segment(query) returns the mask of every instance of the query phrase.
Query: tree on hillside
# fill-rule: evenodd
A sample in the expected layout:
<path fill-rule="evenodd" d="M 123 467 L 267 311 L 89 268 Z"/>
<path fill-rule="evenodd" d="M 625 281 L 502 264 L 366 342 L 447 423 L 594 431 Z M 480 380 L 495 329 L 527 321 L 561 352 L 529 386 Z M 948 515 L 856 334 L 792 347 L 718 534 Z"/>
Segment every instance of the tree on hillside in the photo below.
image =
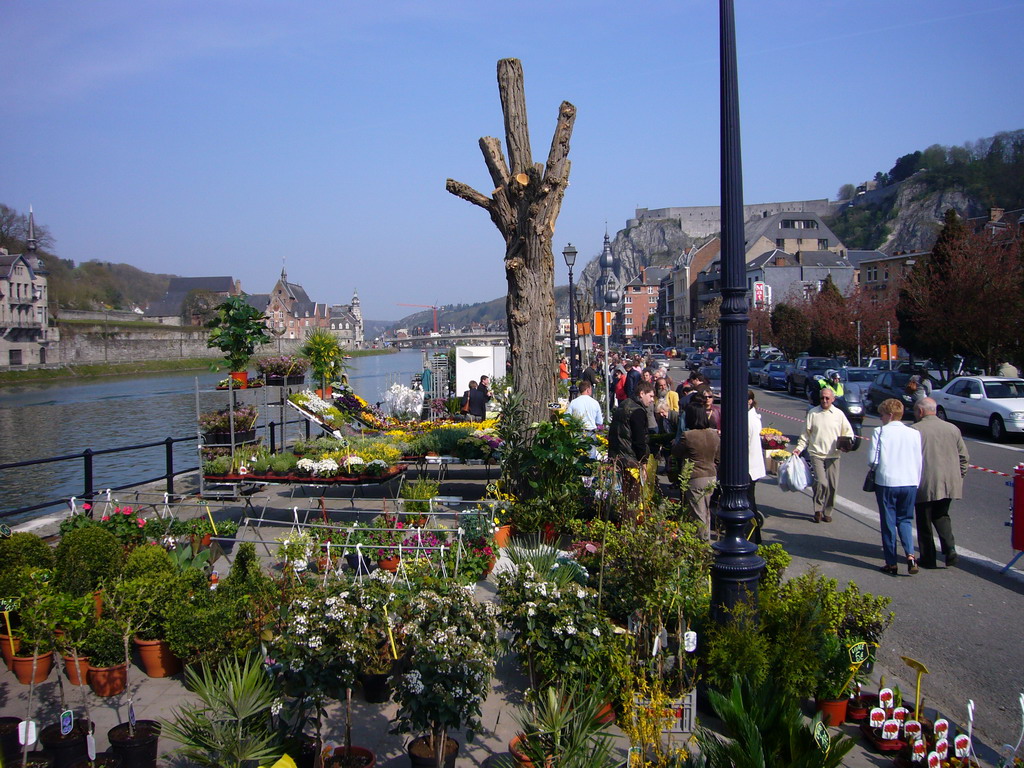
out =
<path fill-rule="evenodd" d="M 498 138 L 482 137 L 479 142 L 494 188 L 490 198 L 463 183 L 448 178 L 446 188 L 449 192 L 485 210 L 504 238 L 506 247 L 504 262 L 508 287 L 506 306 L 512 373 L 517 391 L 524 396 L 529 422 L 540 422 L 547 418 L 547 405 L 554 397 L 555 346 L 553 233 L 570 172 L 568 155 L 576 108 L 568 102 L 562 101 L 546 164 L 533 163 L 527 120 L 522 64 L 517 58 L 498 61 L 497 72 L 509 159 L 507 164 Z"/>
<path fill-rule="evenodd" d="M 787 357 L 791 359 L 808 348 L 811 340 L 810 322 L 802 310 L 798 307 L 786 302 L 780 302 L 774 308 L 771 314 L 771 323 L 776 345 Z"/>
<path fill-rule="evenodd" d="M 1015 224 L 994 234 L 988 231 L 974 233 L 947 215 L 947 225 L 940 237 L 933 258 L 910 273 L 901 293 L 900 312 L 911 321 L 914 333 L 908 337 L 917 348 L 909 347 L 916 354 L 939 351 L 947 364 L 954 353 L 977 357 L 989 371 L 1002 361 L 1019 355 L 1020 341 L 1024 335 L 1024 247 L 1019 227 Z M 905 344 L 908 334 L 901 334 Z"/>

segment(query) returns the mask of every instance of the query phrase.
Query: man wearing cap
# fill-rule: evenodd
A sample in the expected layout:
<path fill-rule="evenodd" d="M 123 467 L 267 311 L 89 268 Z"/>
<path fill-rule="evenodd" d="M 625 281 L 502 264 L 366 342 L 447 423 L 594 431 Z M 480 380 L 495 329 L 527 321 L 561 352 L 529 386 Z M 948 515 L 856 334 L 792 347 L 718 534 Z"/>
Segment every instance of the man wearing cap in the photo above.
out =
<path fill-rule="evenodd" d="M 833 407 L 835 393 L 829 386 L 820 390 L 820 405 L 810 409 L 807 414 L 805 427 L 793 452 L 793 456 L 799 456 L 806 448 L 814 475 L 813 495 L 814 505 L 814 523 L 831 522 L 839 476 L 840 451 L 838 445 L 840 436 L 854 437 L 853 429 L 845 414 L 839 408 Z"/>

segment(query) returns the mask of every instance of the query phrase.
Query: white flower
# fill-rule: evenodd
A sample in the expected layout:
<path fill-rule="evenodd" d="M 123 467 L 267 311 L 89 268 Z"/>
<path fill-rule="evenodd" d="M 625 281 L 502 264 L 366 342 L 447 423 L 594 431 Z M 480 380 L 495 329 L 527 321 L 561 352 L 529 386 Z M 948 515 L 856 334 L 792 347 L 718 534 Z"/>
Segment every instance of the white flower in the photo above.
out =
<path fill-rule="evenodd" d="M 284 702 L 280 699 L 276 699 L 271 706 L 271 715 L 275 716 L 279 715 L 283 708 Z"/>
<path fill-rule="evenodd" d="M 600 629 L 598 627 L 594 627 L 592 630 L 592 634 L 596 637 L 600 637 L 601 635 Z"/>
<path fill-rule="evenodd" d="M 296 465 L 297 469 L 304 471 L 315 472 L 316 463 L 311 459 L 307 458 L 299 459 Z"/>
<path fill-rule="evenodd" d="M 323 644 L 322 637 L 318 635 L 314 635 L 309 638 L 308 645 L 311 650 L 318 650 Z"/>
<path fill-rule="evenodd" d="M 565 628 L 565 632 L 570 635 L 572 635 L 576 634 L 577 630 L 575 626 L 571 624 Z"/>

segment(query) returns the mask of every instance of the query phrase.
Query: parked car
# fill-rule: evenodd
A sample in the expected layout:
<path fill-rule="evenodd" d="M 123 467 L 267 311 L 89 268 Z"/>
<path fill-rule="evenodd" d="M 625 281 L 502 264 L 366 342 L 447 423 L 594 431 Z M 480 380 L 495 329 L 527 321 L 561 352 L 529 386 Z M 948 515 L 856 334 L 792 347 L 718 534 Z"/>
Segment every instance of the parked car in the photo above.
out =
<path fill-rule="evenodd" d="M 871 383 L 865 395 L 865 408 L 870 412 L 876 412 L 879 404 L 886 399 L 893 398 L 903 402 L 904 408 L 904 418 L 912 417 L 912 398 L 905 390 L 911 374 L 894 371 L 880 371 Z"/>
<path fill-rule="evenodd" d="M 878 370 L 896 370 L 903 361 L 884 359 L 877 357 L 871 357 L 865 361 L 864 366 Z"/>
<path fill-rule="evenodd" d="M 1024 433 L 1024 380 L 1020 379 L 986 376 L 956 377 L 941 390 L 933 393 L 939 418 L 962 423 L 987 427 L 991 438 L 998 441 L 1004 440 L 1008 432 Z"/>
<path fill-rule="evenodd" d="M 761 369 L 758 374 L 758 385 L 764 390 L 786 389 L 786 377 L 788 366 L 786 363 L 779 361 L 770 362 Z"/>
<path fill-rule="evenodd" d="M 758 384 L 758 375 L 761 369 L 767 365 L 768 361 L 758 358 L 752 358 L 748 360 L 748 384 Z"/>
<path fill-rule="evenodd" d="M 814 386 L 814 377 L 824 375 L 827 370 L 842 368 L 842 362 L 835 358 L 823 357 L 798 357 L 787 372 L 787 389 L 790 395 L 801 395 L 808 396 Z"/>

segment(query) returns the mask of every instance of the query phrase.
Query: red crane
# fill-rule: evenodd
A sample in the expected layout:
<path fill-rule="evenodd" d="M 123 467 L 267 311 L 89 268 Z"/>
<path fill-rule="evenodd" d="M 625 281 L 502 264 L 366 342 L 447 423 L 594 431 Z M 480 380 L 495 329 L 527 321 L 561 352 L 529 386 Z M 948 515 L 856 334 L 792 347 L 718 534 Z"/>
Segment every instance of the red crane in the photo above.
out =
<path fill-rule="evenodd" d="M 428 308 L 433 309 L 433 332 L 438 333 L 439 329 L 437 312 L 440 307 L 433 305 L 425 305 L 406 303 L 396 303 L 397 306 Z"/>

